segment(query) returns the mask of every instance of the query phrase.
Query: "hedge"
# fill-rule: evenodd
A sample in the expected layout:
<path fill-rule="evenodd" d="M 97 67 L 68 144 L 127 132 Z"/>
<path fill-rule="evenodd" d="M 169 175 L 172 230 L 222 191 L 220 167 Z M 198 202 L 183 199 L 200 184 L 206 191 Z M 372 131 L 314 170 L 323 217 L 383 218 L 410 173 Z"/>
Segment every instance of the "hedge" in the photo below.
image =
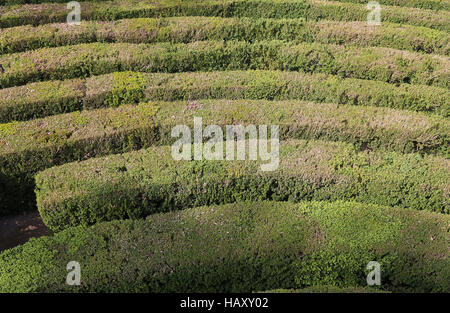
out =
<path fill-rule="evenodd" d="M 36 174 L 36 192 L 38 209 L 45 224 L 53 231 L 59 231 L 71 226 L 89 225 L 108 220 L 143 217 L 154 213 L 203 205 L 262 200 L 289 201 L 297 202 L 301 200 L 350 200 L 445 213 L 450 213 L 448 199 L 449 159 L 413 154 L 404 155 L 394 152 L 383 152 L 357 151 L 349 144 L 331 142 L 287 140 L 280 143 L 279 167 L 273 171 L 262 171 L 260 165 L 271 162 L 248 160 L 248 154 L 245 161 L 227 160 L 176 161 L 172 158 L 170 146 L 153 147 L 139 151 L 70 163 L 48 169 Z"/>
<path fill-rule="evenodd" d="M 26 4 L 34 4 L 51 2 L 54 3 L 67 3 L 70 1 L 64 0 L 0 0 L 0 5 L 16 5 L 21 4 L 19 5 Z M 92 2 L 107 1 L 109 0 L 80 0 L 78 2 L 88 1 Z"/>
<path fill-rule="evenodd" d="M 114 108 L 77 112 L 24 122 L 16 122 L 0 124 L 0 215 L 34 207 L 33 176 L 37 171 L 59 164 L 114 153 L 126 152 L 155 144 L 162 145 L 174 142 L 169 133 L 173 126 L 181 124 L 192 125 L 194 116 L 203 117 L 205 123 L 222 125 L 246 124 L 273 124 L 280 125 L 281 139 L 293 138 L 316 139 L 351 142 L 361 149 L 376 149 L 380 148 L 402 152 L 434 153 L 448 156 L 449 124 L 441 117 L 384 108 L 345 106 L 334 104 L 319 104 L 295 101 L 283 101 L 279 102 L 261 101 L 200 100 L 196 101 L 165 103 L 143 103 L 137 106 L 131 105 L 124 105 Z"/>
<path fill-rule="evenodd" d="M 32 83 L 23 86 L 0 89 L 0 123 L 5 123 L 20 120 L 27 120 L 40 117 L 79 110 L 83 109 L 83 98 L 85 97 L 86 81 L 82 79 L 72 79 L 74 80 Z"/>
<path fill-rule="evenodd" d="M 313 286 L 301 289 L 278 289 L 266 291 L 262 293 L 389 293 L 388 291 L 382 290 L 375 287 L 338 287 L 331 285 L 320 285 L 318 286 Z"/>
<path fill-rule="evenodd" d="M 450 10 L 450 2 L 447 0 L 409 0 L 405 2 L 404 0 L 384 0 L 379 3 L 383 5 L 409 7 L 424 9 L 445 10 Z M 0 5 L 28 4 L 35 3 L 44 3 L 48 2 L 65 3 L 67 0 L 0 0 Z M 334 0 L 340 2 L 346 2 L 363 4 L 367 4 L 367 0 Z M 99 1 L 107 1 L 105 0 L 88 0 L 92 2 Z M 78 2 L 87 1 L 87 0 L 81 0 Z"/>
<path fill-rule="evenodd" d="M 153 215 L 144 220 L 115 221 L 96 225 L 89 228 L 75 227 L 50 237 L 39 238 L 0 254 L 0 292 L 242 292 L 275 289 L 295 289 L 318 285 L 331 285 L 342 288 L 349 286 L 366 287 L 367 265 L 370 261 L 379 261 L 382 275 L 382 289 L 397 292 L 446 292 L 450 291 L 448 238 L 449 216 L 352 202 L 304 202 L 297 204 L 278 202 L 245 203 L 203 207 L 171 213 Z M 81 286 L 66 285 L 67 265 L 72 260 L 80 263 Z"/>
<path fill-rule="evenodd" d="M 85 22 L 78 27 L 68 27 L 66 23 L 51 24 L 35 27 L 27 25 L 0 30 L 0 53 L 12 53 L 46 47 L 52 47 L 94 42 L 112 42 L 149 43 L 170 41 L 176 43 L 184 43 L 203 40 L 241 40 L 251 42 L 263 40 L 282 40 L 298 42 L 313 42 L 322 43 L 345 44 L 360 46 L 380 46 L 404 50 L 450 55 L 450 36 L 447 32 L 435 30 L 423 27 L 386 23 L 374 28 L 365 22 L 339 22 L 331 21 L 307 22 L 296 19 L 262 19 L 206 17 L 176 17 L 174 18 L 149 18 L 127 19 L 111 22 Z"/>
<path fill-rule="evenodd" d="M 174 101 L 179 100 L 218 99 L 254 99 L 283 100 L 292 99 L 364 106 L 378 106 L 429 112 L 449 117 L 449 108 L 450 90 L 430 86 L 403 84 L 397 86 L 384 82 L 353 79 L 343 79 L 336 76 L 323 74 L 307 74 L 295 72 L 263 71 L 245 71 L 166 73 L 150 73 L 119 72 L 82 79 L 40 82 L 0 90 L 0 122 L 10 122 L 16 120 L 26 120 L 84 109 L 91 109 L 152 100 Z"/>
<path fill-rule="evenodd" d="M 405 83 L 431 85 L 439 87 L 450 88 L 450 59 L 442 56 L 428 55 L 385 48 L 344 46 L 307 43 L 297 45 L 278 41 L 259 42 L 252 44 L 244 42 L 234 42 L 201 41 L 187 44 L 172 44 L 168 43 L 152 44 L 95 43 L 53 48 L 47 48 L 15 54 L 0 55 L 0 61 L 5 71 L 0 76 L 0 87 L 4 88 L 41 80 L 79 78 L 125 70 L 145 72 L 172 72 L 257 69 L 266 70 L 281 70 L 307 72 L 322 72 L 348 78 L 356 78 L 382 81 L 392 83 Z"/>
<path fill-rule="evenodd" d="M 395 6 L 407 7 L 411 7 L 423 9 L 440 10 L 450 10 L 450 1 L 446 0 L 389 0 L 380 0 L 379 2 L 382 7 L 386 5 Z M 362 4 L 366 4 L 369 2 L 366 0 L 335 0 L 333 1 L 342 2 L 357 3 Z"/>
<path fill-rule="evenodd" d="M 366 21 L 369 10 L 367 10 L 366 5 L 326 1 L 306 0 L 255 0 L 251 1 L 243 0 L 208 0 L 200 2 L 196 0 L 186 1 L 161 0 L 148 3 L 137 0 L 116 0 L 102 3 L 96 2 L 81 2 L 82 21 L 93 20 L 107 20 L 112 21 L 127 18 L 151 17 L 193 16 L 247 17 L 254 18 L 301 18 L 313 21 L 324 19 L 342 21 Z M 0 8 L 0 27 L 10 27 L 29 24 L 36 25 L 66 21 L 68 12 L 66 4 L 50 3 L 45 4 L 4 6 Z M 382 22 L 387 22 L 427 27 L 446 31 L 450 30 L 449 16 L 450 12 L 446 11 L 436 11 L 390 6 L 382 6 Z"/>

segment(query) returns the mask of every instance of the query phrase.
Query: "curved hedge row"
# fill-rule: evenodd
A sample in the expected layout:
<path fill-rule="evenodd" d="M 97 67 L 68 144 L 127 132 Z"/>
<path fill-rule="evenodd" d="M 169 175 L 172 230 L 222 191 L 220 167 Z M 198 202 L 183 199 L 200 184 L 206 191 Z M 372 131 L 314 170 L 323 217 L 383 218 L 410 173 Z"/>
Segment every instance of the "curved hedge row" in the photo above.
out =
<path fill-rule="evenodd" d="M 381 6 L 388 5 L 406 7 L 411 7 L 423 9 L 442 10 L 450 10 L 450 0 L 379 0 Z M 335 0 L 334 1 L 340 2 L 357 3 L 362 4 L 366 4 L 369 2 L 366 0 Z M 15 0 L 20 1 L 22 0 Z"/>
<path fill-rule="evenodd" d="M 26 120 L 80 110 L 122 105 L 141 101 L 160 100 L 166 101 L 208 99 L 257 99 L 280 100 L 292 99 L 364 106 L 379 106 L 436 113 L 448 118 L 450 111 L 450 90 L 430 86 L 403 84 L 396 86 L 384 82 L 353 79 L 343 79 L 336 76 L 323 74 L 306 74 L 295 72 L 265 71 L 226 71 L 224 72 L 150 73 L 119 72 L 82 79 L 40 82 L 12 88 L 0 89 L 0 122 L 8 122 L 16 120 Z"/>
<path fill-rule="evenodd" d="M 41 80 L 75 78 L 126 70 L 144 72 L 171 72 L 254 69 L 311 72 L 321 72 L 345 77 L 384 81 L 391 83 L 406 83 L 430 85 L 441 87 L 450 88 L 450 61 L 449 57 L 422 54 L 384 48 L 369 47 L 365 48 L 346 46 L 306 43 L 297 45 L 278 41 L 259 42 L 252 44 L 244 42 L 234 42 L 201 41 L 187 44 L 172 44 L 168 43 L 148 44 L 95 43 L 44 49 L 0 56 L 0 62 L 4 69 L 4 73 L 0 73 L 0 88 L 8 87 Z"/>
<path fill-rule="evenodd" d="M 78 27 L 68 27 L 66 23 L 42 25 L 37 27 L 29 26 L 22 26 L 0 30 L 0 53 L 12 53 L 46 47 L 52 47 L 94 42 L 120 42 L 137 43 L 172 42 L 183 43 L 205 40 L 240 40 L 252 42 L 263 40 L 282 40 L 298 42 L 309 42 L 343 44 L 347 44 L 359 46 L 380 46 L 404 50 L 450 55 L 450 35 L 446 32 L 420 27 L 405 25 L 386 23 L 374 28 L 365 22 L 340 22 L 330 21 L 310 22 L 294 19 L 265 19 L 202 17 L 178 17 L 174 18 L 150 18 L 128 19 L 111 22 L 84 22 Z"/>
<path fill-rule="evenodd" d="M 251 160 L 241 161 L 215 160 L 189 161 L 177 161 L 172 158 L 170 146 L 156 147 L 128 153 L 66 164 L 48 169 L 36 175 L 36 189 L 38 209 L 45 224 L 53 231 L 59 231 L 71 226 L 89 225 L 108 220 L 143 217 L 155 213 L 203 205 L 262 200 L 284 201 L 319 200 L 350 200 L 446 213 L 450 213 L 448 186 L 447 182 L 450 177 L 449 160 L 430 156 L 422 157 L 416 154 L 406 155 L 390 152 L 355 152 L 354 147 L 348 144 L 314 141 L 287 141 L 280 142 L 279 165 L 275 171 L 261 171 L 261 165 L 272 161 Z"/>
<path fill-rule="evenodd" d="M 423 9 L 446 10 L 450 10 L 450 2 L 447 0 L 409 0 L 405 2 L 405 0 L 383 0 L 381 5 L 388 5 L 406 7 L 411 7 Z M 0 5 L 28 4 L 35 3 L 44 3 L 48 2 L 65 3 L 68 1 L 66 0 L 0 0 Z M 346 2 L 363 4 L 367 4 L 367 0 L 334 0 L 340 2 Z M 108 1 L 106 0 L 90 0 L 91 2 L 102 1 Z M 85 0 L 81 0 L 78 2 L 87 1 Z"/>
<path fill-rule="evenodd" d="M 115 0 L 104 3 L 86 2 L 81 3 L 82 20 L 115 20 L 127 18 L 148 17 L 193 16 L 249 17 L 254 18 L 302 18 L 315 21 L 323 19 L 343 21 L 366 21 L 369 12 L 365 5 L 328 1 L 306 0 L 224 0 L 186 1 L 160 0 L 149 3 L 138 0 Z M 59 22 L 65 22 L 68 14 L 65 4 L 48 3 L 44 4 L 15 6 L 6 6 L 0 7 L 0 27 L 10 27 L 29 24 L 35 25 Z M 382 6 L 382 22 L 388 22 L 427 27 L 446 31 L 450 31 L 450 11 L 436 11 L 390 6 Z"/>
<path fill-rule="evenodd" d="M 6 5 L 11 6 L 15 5 L 34 4 L 51 2 L 54 3 L 67 3 L 71 1 L 63 0 L 0 0 L 0 5 Z M 108 1 L 110 0 L 79 0 L 78 2 L 88 1 L 93 2 Z"/>
<path fill-rule="evenodd" d="M 257 202 L 198 208 L 172 213 L 152 215 L 145 220 L 117 221 L 99 224 L 89 228 L 75 227 L 50 237 L 39 238 L 0 254 L 0 292 L 244 292 L 282 288 L 288 289 L 302 288 L 313 285 L 366 286 L 367 263 L 375 260 L 381 264 L 383 289 L 404 292 L 449 292 L 449 285 L 448 216 L 351 202 L 317 202 L 294 204 L 278 202 Z M 81 286 L 66 285 L 67 264 L 71 261 L 78 261 L 81 268 Z"/>
<path fill-rule="evenodd" d="M 74 80 L 41 82 L 28 84 L 23 86 L 0 89 L 0 123 L 4 123 L 22 120 L 26 120 L 80 110 L 85 108 L 86 99 L 86 80 L 78 79 L 72 79 Z M 98 90 L 99 94 L 102 91 Z"/>
<path fill-rule="evenodd" d="M 0 215 L 34 206 L 34 197 L 32 187 L 33 176 L 37 171 L 59 164 L 108 154 L 125 152 L 156 144 L 168 144 L 174 141 L 170 136 L 171 127 L 181 124 L 192 125 L 194 116 L 203 117 L 205 123 L 221 125 L 248 124 L 280 124 L 280 138 L 291 138 L 320 139 L 351 142 L 364 149 L 374 149 L 381 148 L 403 152 L 437 153 L 448 156 L 449 124 L 441 117 L 384 108 L 345 106 L 334 104 L 319 104 L 295 101 L 274 102 L 262 101 L 199 100 L 195 102 L 184 102 L 132 105 L 124 105 L 114 108 L 77 112 L 24 122 L 13 122 L 0 125 Z"/>
<path fill-rule="evenodd" d="M 338 287 L 331 285 L 322 285 L 318 286 L 313 286 L 301 289 L 278 289 L 265 291 L 262 293 L 388 293 L 388 291 L 377 289 L 377 287 Z"/>

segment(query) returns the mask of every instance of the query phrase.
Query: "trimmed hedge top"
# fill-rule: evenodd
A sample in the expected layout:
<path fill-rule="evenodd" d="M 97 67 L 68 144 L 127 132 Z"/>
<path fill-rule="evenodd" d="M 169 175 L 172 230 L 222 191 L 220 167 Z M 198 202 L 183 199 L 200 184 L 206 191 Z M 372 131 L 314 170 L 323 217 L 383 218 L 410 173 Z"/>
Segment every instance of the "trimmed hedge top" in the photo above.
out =
<path fill-rule="evenodd" d="M 138 105 L 122 105 L 116 108 L 108 108 L 76 112 L 22 122 L 15 122 L 0 124 L 0 156 L 7 156 L 13 153 L 61 148 L 65 145 L 72 145 L 79 141 L 105 137 L 138 129 L 157 129 L 161 142 L 168 142 L 171 128 L 177 124 L 192 125 L 194 116 L 204 117 L 204 123 L 220 125 L 251 124 L 279 124 L 281 135 L 288 139 L 292 136 L 311 139 L 319 138 L 337 141 L 341 140 L 358 144 L 365 144 L 367 149 L 375 149 L 381 147 L 402 152 L 427 152 L 448 155 L 450 126 L 443 117 L 414 112 L 384 108 L 350 106 L 344 105 L 298 101 L 236 100 L 198 100 L 196 101 L 156 102 L 142 103 Z"/>
<path fill-rule="evenodd" d="M 450 10 L 450 2 L 447 0 L 387 0 L 383 0 L 382 4 L 405 7 L 412 7 L 424 9 L 428 9 L 441 10 L 439 9 Z M 28 4 L 33 3 L 37 3 L 54 2 L 58 3 L 62 2 L 66 3 L 66 0 L 0 0 L 0 5 Z M 346 2 L 355 3 L 366 4 L 366 0 L 334 0 L 340 2 Z M 107 1 L 105 0 L 89 0 L 94 2 L 99 1 Z M 88 0 L 80 0 L 80 2 L 84 1 Z"/>
<path fill-rule="evenodd" d="M 361 149 L 384 149 L 406 152 L 434 153 L 448 156 L 449 125 L 442 117 L 385 108 L 346 106 L 334 104 L 319 104 L 297 101 L 281 101 L 277 102 L 265 101 L 200 100 L 195 102 L 183 101 L 168 103 L 143 103 L 139 105 L 123 105 L 117 108 L 113 108 L 76 112 L 23 122 L 0 124 L 0 215 L 34 207 L 33 176 L 37 171 L 53 166 L 77 160 L 114 153 L 121 153 L 156 144 L 168 144 L 174 141 L 170 136 L 171 127 L 180 124 L 192 125 L 194 116 L 203 117 L 205 124 L 232 125 L 241 123 L 245 125 L 275 124 L 280 126 L 280 139 L 296 138 L 317 139 L 352 142 Z"/>
<path fill-rule="evenodd" d="M 412 7 L 424 9 L 445 10 L 450 10 L 450 0 L 381 0 L 380 3 L 382 6 L 385 5 L 401 6 L 408 7 Z M 367 4 L 367 0 L 335 0 L 333 1 L 341 2 L 358 3 L 363 4 Z M 22 0 L 17 0 L 20 1 Z"/>
<path fill-rule="evenodd" d="M 450 90 L 428 86 L 404 84 L 397 86 L 383 82 L 353 79 L 343 79 L 336 76 L 323 74 L 308 74 L 293 72 L 265 71 L 226 71 L 224 72 L 197 72 L 170 74 L 166 73 L 143 73 L 123 72 L 91 77 L 85 80 L 78 79 L 74 80 L 41 82 L 18 87 L 13 87 L 0 90 L 0 121 L 23 120 L 73 111 L 81 109 L 90 109 L 151 100 L 162 100 L 166 101 L 227 98 L 228 99 L 261 99 L 274 100 L 293 99 L 367 106 L 382 106 L 420 111 L 433 112 L 448 117 L 450 110 Z"/>
<path fill-rule="evenodd" d="M 126 18 L 149 17 L 189 16 L 249 17 L 254 18 L 302 18 L 314 21 L 324 19 L 342 21 L 366 21 L 368 12 L 366 5 L 328 1 L 308 0 L 217 0 L 208 0 L 199 2 L 198 0 L 160 0 L 149 3 L 138 0 L 115 0 L 104 3 L 92 2 L 81 2 L 81 9 L 83 20 L 116 20 Z M 38 25 L 47 23 L 64 22 L 67 16 L 66 4 L 48 3 L 44 4 L 0 7 L 0 27 L 9 27 L 30 24 Z M 446 31 L 450 31 L 450 11 L 434 11 L 383 5 L 383 22 L 389 22 L 429 27 Z"/>
<path fill-rule="evenodd" d="M 89 228 L 78 227 L 69 229 L 50 237 L 39 238 L 0 254 L 0 292 L 216 292 L 245 292 L 279 288 L 293 289 L 316 285 L 353 286 L 366 286 L 367 263 L 374 260 L 380 263 L 382 274 L 382 288 L 390 291 L 445 292 L 450 291 L 448 236 L 450 216 L 351 202 L 317 202 L 294 204 L 275 202 L 258 202 L 196 208 L 173 213 L 152 215 L 145 220 L 131 220 L 102 223 Z M 81 267 L 81 286 L 66 285 L 66 267 L 69 261 L 78 261 Z"/>
<path fill-rule="evenodd" d="M 403 83 L 422 84 L 450 88 L 450 59 L 444 56 L 428 55 L 385 48 L 343 46 L 327 44 L 305 43 L 297 45 L 280 41 L 263 41 L 252 44 L 244 42 L 234 42 L 201 41 L 187 44 L 173 44 L 167 43 L 151 44 L 95 43 L 44 49 L 0 56 L 0 62 L 4 69 L 4 73 L 0 73 L 0 87 L 4 88 L 41 80 L 75 78 L 126 70 L 144 72 L 172 72 L 256 69 L 327 73 L 344 77 L 384 81 L 391 83 Z"/>
<path fill-rule="evenodd" d="M 296 138 L 317 139 L 352 142 L 362 149 L 384 149 L 407 152 L 435 153 L 448 156 L 448 144 L 449 124 L 441 117 L 384 108 L 345 106 L 333 104 L 319 104 L 297 101 L 282 101 L 278 102 L 264 101 L 200 100 L 196 102 L 152 103 L 143 103 L 139 105 L 123 105 L 117 108 L 113 108 L 76 112 L 23 122 L 0 124 L 0 215 L 34 207 L 33 176 L 37 171 L 68 162 L 114 153 L 120 153 L 138 149 L 156 144 L 168 144 L 174 141 L 169 135 L 173 126 L 180 124 L 192 125 L 194 116 L 204 117 L 204 123 L 221 125 L 250 124 L 273 124 L 280 125 L 280 139 Z"/>
<path fill-rule="evenodd" d="M 388 291 L 377 289 L 373 287 L 338 287 L 331 285 L 322 285 L 318 286 L 313 286 L 301 289 L 278 289 L 265 291 L 262 293 L 389 293 Z"/>
<path fill-rule="evenodd" d="M 48 0 L 0 0 L 0 28 L 0 216 L 38 207 L 44 222 L 57 235 L 38 239 L 0 254 L 0 292 L 32 291 L 117 292 L 244 292 L 266 290 L 303 292 L 338 291 L 450 292 L 449 230 L 450 196 L 449 110 L 450 106 L 450 0 L 382 0 L 382 26 L 368 26 L 366 0 L 182 0 L 136 0 L 88 1 L 81 3 L 81 26 L 66 25 L 67 3 L 40 3 Z M 174 125 L 193 126 L 194 117 L 202 117 L 204 125 L 276 125 L 280 126 L 281 153 L 267 161 L 260 158 L 265 145 L 259 142 L 257 160 L 197 160 L 176 161 L 171 154 Z M 381 262 L 383 289 L 366 289 L 367 262 Z M 65 284 L 67 262 L 77 261 L 81 263 L 82 285 L 74 288 Z M 221 137 L 213 147 L 221 156 L 230 150 Z M 190 149 L 205 151 L 209 145 L 189 144 Z M 273 171 L 264 172 L 261 165 L 276 164 Z M 250 144 L 232 141 L 247 152 Z"/>
<path fill-rule="evenodd" d="M 219 99 L 257 99 L 278 100 L 291 99 L 365 106 L 380 106 L 436 113 L 448 117 L 450 112 L 450 90 L 430 86 L 403 84 L 396 86 L 384 82 L 353 79 L 343 79 L 336 76 L 323 74 L 308 74 L 293 72 L 265 71 L 251 71 L 242 71 L 170 73 L 146 73 L 120 72 L 98 76 L 94 76 L 84 80 L 79 79 L 33 83 L 23 86 L 0 89 L 0 122 L 9 122 L 15 120 L 25 120 L 84 109 L 90 109 L 155 100 L 171 101 L 178 100 Z"/>
<path fill-rule="evenodd" d="M 223 160 L 175 161 L 171 155 L 171 147 L 154 147 L 144 150 L 92 159 L 51 168 L 36 174 L 36 188 L 38 208 L 45 224 L 54 231 L 81 224 L 88 225 L 107 220 L 142 217 L 154 213 L 202 205 L 238 202 L 245 200 L 268 200 L 283 201 L 352 199 L 357 201 L 449 213 L 449 197 L 448 182 L 450 175 L 449 160 L 430 156 L 422 156 L 415 154 L 403 155 L 398 153 L 356 152 L 353 146 L 347 144 L 296 140 L 280 142 L 279 167 L 274 171 L 262 172 L 259 165 L 271 162 L 258 160 L 234 161 Z"/>
<path fill-rule="evenodd" d="M 87 21 L 76 27 L 69 27 L 66 23 L 50 24 L 35 27 L 27 25 L 0 30 L 0 53 L 13 53 L 40 48 L 70 45 L 93 42 L 122 42 L 135 43 L 172 42 L 184 43 L 205 40 L 239 40 L 253 42 L 261 40 L 283 40 L 297 42 L 307 42 L 345 44 L 360 46 L 378 46 L 413 51 L 446 55 L 450 55 L 450 36 L 447 32 L 421 27 L 383 22 L 380 26 L 374 27 L 367 24 L 367 22 L 305 21 L 297 19 L 262 19 L 240 18 L 196 17 L 146 18 L 129 19 L 107 22 Z"/>

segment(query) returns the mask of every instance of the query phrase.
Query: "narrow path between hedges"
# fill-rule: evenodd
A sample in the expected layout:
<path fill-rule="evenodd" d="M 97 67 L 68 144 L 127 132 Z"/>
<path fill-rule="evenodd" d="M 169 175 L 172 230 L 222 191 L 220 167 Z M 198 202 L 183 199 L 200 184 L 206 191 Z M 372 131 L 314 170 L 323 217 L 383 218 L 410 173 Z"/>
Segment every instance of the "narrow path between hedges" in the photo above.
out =
<path fill-rule="evenodd" d="M 0 252 L 7 249 L 26 243 L 31 238 L 36 238 L 51 234 L 49 230 L 43 223 L 38 211 L 28 212 L 20 215 L 4 217 L 0 218 Z"/>

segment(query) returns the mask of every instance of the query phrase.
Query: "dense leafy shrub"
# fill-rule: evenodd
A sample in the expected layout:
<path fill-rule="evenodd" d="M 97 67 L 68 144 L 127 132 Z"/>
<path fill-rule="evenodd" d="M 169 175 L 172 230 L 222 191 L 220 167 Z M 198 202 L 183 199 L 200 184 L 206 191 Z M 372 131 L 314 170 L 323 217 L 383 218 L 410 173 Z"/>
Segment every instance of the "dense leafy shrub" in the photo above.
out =
<path fill-rule="evenodd" d="M 171 213 L 153 215 L 144 220 L 117 221 L 99 224 L 89 228 L 75 227 L 49 237 L 39 238 L 0 254 L 0 292 L 7 292 L 119 292 L 245 292 L 280 288 L 289 289 L 305 288 L 314 284 L 329 285 L 344 288 L 348 286 L 366 287 L 367 263 L 374 260 L 381 264 L 382 278 L 382 289 L 391 291 L 446 292 L 450 291 L 448 238 L 449 216 L 352 202 L 303 202 L 297 205 L 280 202 L 245 203 L 197 208 Z M 66 285 L 66 263 L 76 260 L 81 266 L 81 286 Z"/>
<path fill-rule="evenodd" d="M 448 160 L 429 156 L 423 157 L 416 154 L 404 155 L 395 153 L 367 152 L 356 152 L 352 146 L 344 144 L 308 141 L 283 141 L 280 146 L 280 166 L 274 171 L 261 172 L 260 165 L 269 161 L 232 161 L 176 161 L 171 157 L 170 147 L 155 147 L 140 151 L 68 164 L 46 170 L 36 175 L 36 187 L 38 208 L 45 224 L 54 231 L 81 224 L 87 225 L 107 220 L 142 217 L 154 213 L 202 205 L 262 200 L 286 201 L 317 200 L 340 200 L 345 199 L 378 204 L 407 207 L 415 209 L 449 213 L 448 196 L 446 182 L 449 177 Z"/>
<path fill-rule="evenodd" d="M 262 40 L 284 40 L 292 42 L 308 42 L 342 44 L 347 44 L 359 46 L 379 46 L 405 50 L 448 55 L 450 51 L 450 36 L 447 32 L 421 27 L 383 22 L 380 26 L 372 27 L 365 22 L 307 21 L 296 19 L 262 19 L 240 18 L 197 17 L 149 18 L 127 19 L 109 22 L 87 21 L 76 27 L 67 27 L 67 23 L 51 24 L 34 27 L 29 25 L 10 28 L 0 30 L 0 53 L 12 53 L 46 47 L 52 47 L 94 42 L 113 42 L 146 43 L 163 42 L 184 43 L 205 40 L 239 40 L 251 42 Z"/>
<path fill-rule="evenodd" d="M 364 48 L 326 44 L 304 43 L 299 45 L 277 41 L 263 41 L 252 44 L 232 41 L 226 42 L 202 41 L 186 44 L 172 44 L 168 43 L 152 44 L 115 44 L 95 43 L 44 49 L 0 56 L 5 72 L 0 75 L 0 88 L 8 87 L 41 80 L 76 78 L 127 70 L 141 72 L 171 72 L 256 69 L 310 72 L 333 74 L 345 78 L 357 78 L 382 81 L 392 83 L 404 83 L 421 84 L 449 88 L 450 81 L 449 77 L 450 59 L 440 56 L 428 55 L 385 48 L 369 47 Z"/>
<path fill-rule="evenodd" d="M 439 9 L 450 10 L 450 4 L 448 0 L 407 0 L 409 1 L 401 0 L 383 0 L 382 3 L 384 5 L 389 5 L 410 7 L 414 7 L 424 9 L 433 9 L 437 10 Z M 37 3 L 54 2 L 58 3 L 67 1 L 63 0 L 0 0 L 0 5 L 7 5 L 22 4 Z M 365 4 L 368 2 L 365 0 L 334 0 L 340 2 L 347 2 L 354 3 Z M 100 1 L 107 1 L 105 0 L 89 0 L 93 2 Z M 80 0 L 81 3 L 84 0 Z"/>
<path fill-rule="evenodd" d="M 73 79 L 65 81 L 57 81 L 37 83 L 33 83 L 22 86 L 2 89 L 0 89 L 0 123 L 3 123 L 20 120 L 26 120 L 56 114 L 71 112 L 83 109 L 83 98 L 86 93 L 86 84 L 85 80 L 79 79 Z M 112 92 L 112 88 L 108 91 Z"/>
<path fill-rule="evenodd" d="M 338 287 L 330 285 L 320 285 L 318 286 L 314 286 L 308 287 L 301 289 L 279 289 L 264 291 L 264 293 L 388 293 L 388 291 L 383 290 L 372 287 Z"/>
<path fill-rule="evenodd" d="M 0 5 L 9 5 L 28 4 L 33 4 L 50 2 L 57 3 L 67 3 L 67 1 L 65 0 L 0 0 Z M 92 2 L 103 1 L 108 1 L 106 0 L 88 0 Z M 80 0 L 79 2 L 85 1 L 89 1 L 87 0 Z"/>
<path fill-rule="evenodd" d="M 37 239 L 0 254 L 0 292 L 88 291 L 93 292 L 232 292 L 274 290 L 281 292 L 450 292 L 449 230 L 450 132 L 449 116 L 450 99 L 450 0 L 384 0 L 382 4 L 382 26 L 367 26 L 366 0 L 151 0 L 83 1 L 81 26 L 66 25 L 66 0 L 0 0 L 0 27 L 0 216 L 38 207 L 44 221 L 56 235 Z M 171 151 L 173 125 L 192 125 L 195 117 L 202 117 L 204 125 L 280 125 L 280 163 L 274 171 L 264 173 L 260 166 L 271 161 L 174 161 Z M 382 264 L 382 288 L 366 288 L 367 262 L 375 260 Z M 82 286 L 70 288 L 66 283 L 66 263 L 75 260 L 82 264 Z M 226 145 L 220 139 L 216 150 Z"/>
<path fill-rule="evenodd" d="M 264 71 L 226 71 L 222 72 L 160 73 L 143 73 L 123 72 L 91 77 L 85 80 L 77 79 L 73 80 L 32 83 L 24 86 L 13 87 L 0 90 L 0 122 L 9 122 L 15 120 L 25 120 L 83 109 L 101 108 L 112 104 L 116 106 L 130 102 L 157 100 L 171 101 L 179 100 L 218 99 L 257 99 L 278 100 L 293 99 L 365 106 L 380 106 L 436 113 L 448 117 L 450 110 L 450 91 L 442 88 L 420 85 L 402 84 L 398 86 L 382 82 L 354 79 L 343 79 L 336 76 L 323 74 L 305 74 L 294 72 Z"/>
<path fill-rule="evenodd" d="M 90 20 L 115 20 L 127 18 L 148 17 L 197 16 L 241 17 L 260 18 L 301 18 L 314 21 L 324 19 L 342 21 L 366 21 L 368 12 L 365 4 L 342 3 L 329 1 L 299 0 L 209 0 L 205 1 L 191 0 L 176 1 L 170 0 L 163 0 L 148 2 L 143 2 L 139 0 L 117 0 L 104 3 L 86 2 L 81 2 L 81 12 L 83 12 L 83 21 Z M 9 27 L 30 24 L 35 25 L 66 21 L 67 12 L 66 4 L 50 3 L 45 4 L 4 7 L 0 7 L 0 27 Z M 435 11 L 389 6 L 383 6 L 383 22 L 389 22 L 428 27 L 446 31 L 450 30 L 449 11 Z"/>
<path fill-rule="evenodd" d="M 112 87 L 110 91 L 106 96 L 104 102 L 107 106 L 116 107 L 123 103 L 139 103 L 144 97 L 144 89 L 146 81 L 143 79 L 142 74 L 138 73 L 121 72 L 117 72 L 112 74 Z"/>
<path fill-rule="evenodd" d="M 197 102 L 153 103 L 143 103 L 139 105 L 123 105 L 117 108 L 109 108 L 71 113 L 23 122 L 13 122 L 0 125 L 0 210 L 1 214 L 33 207 L 34 197 L 32 190 L 33 175 L 40 170 L 67 162 L 114 153 L 120 153 L 154 145 L 169 144 L 175 140 L 169 135 L 173 126 L 181 124 L 192 125 L 194 116 L 203 117 L 205 124 L 229 125 L 240 124 L 248 125 L 273 124 L 280 125 L 281 139 L 295 138 L 316 139 L 351 142 L 362 149 L 376 149 L 380 148 L 402 152 L 433 153 L 448 156 L 448 143 L 449 125 L 442 117 L 385 108 L 346 106 L 334 104 L 287 101 L 278 102 L 264 101 L 198 100 Z"/>
<path fill-rule="evenodd" d="M 450 1 L 446 0 L 381 0 L 380 3 L 382 6 L 386 5 L 399 6 L 412 7 L 424 9 L 445 10 L 450 10 Z M 335 0 L 333 1 L 344 2 L 364 4 L 367 4 L 367 0 Z"/>

